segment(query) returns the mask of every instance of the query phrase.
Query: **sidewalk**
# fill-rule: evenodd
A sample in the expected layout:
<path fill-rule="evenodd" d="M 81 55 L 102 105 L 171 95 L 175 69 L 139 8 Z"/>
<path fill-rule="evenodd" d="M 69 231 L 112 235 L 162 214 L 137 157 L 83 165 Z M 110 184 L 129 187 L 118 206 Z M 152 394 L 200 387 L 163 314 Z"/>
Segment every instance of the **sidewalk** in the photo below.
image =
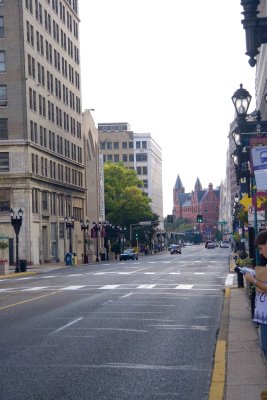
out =
<path fill-rule="evenodd" d="M 226 354 L 226 373 L 224 393 L 224 400 L 261 400 L 261 390 L 267 390 L 267 363 L 260 349 L 259 329 L 255 323 L 251 319 L 250 303 L 245 288 L 237 288 L 237 280 L 235 273 L 234 284 L 230 289 L 229 302 L 228 326 Z"/>

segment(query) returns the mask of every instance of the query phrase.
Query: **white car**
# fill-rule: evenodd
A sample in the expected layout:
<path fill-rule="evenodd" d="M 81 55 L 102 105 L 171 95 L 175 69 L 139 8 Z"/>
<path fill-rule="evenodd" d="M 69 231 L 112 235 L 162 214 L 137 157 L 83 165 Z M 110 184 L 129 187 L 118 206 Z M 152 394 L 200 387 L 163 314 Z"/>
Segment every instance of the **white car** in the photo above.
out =
<path fill-rule="evenodd" d="M 229 243 L 227 241 L 223 241 L 220 243 L 220 247 L 223 248 L 229 248 Z"/>

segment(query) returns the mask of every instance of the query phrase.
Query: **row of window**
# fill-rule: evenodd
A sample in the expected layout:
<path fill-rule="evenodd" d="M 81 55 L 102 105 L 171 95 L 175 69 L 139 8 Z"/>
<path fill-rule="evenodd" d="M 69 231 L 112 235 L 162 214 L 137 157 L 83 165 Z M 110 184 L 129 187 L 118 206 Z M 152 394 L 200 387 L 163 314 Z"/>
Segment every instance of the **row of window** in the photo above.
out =
<path fill-rule="evenodd" d="M 33 173 L 62 182 L 68 183 L 76 186 L 83 187 L 83 176 L 82 172 L 63 165 L 55 162 L 44 157 L 40 157 L 36 154 L 32 153 L 31 157 L 32 165 L 32 173 Z"/>
<path fill-rule="evenodd" d="M 100 148 L 101 150 L 110 149 L 120 149 L 120 143 L 122 149 L 128 149 L 126 148 L 133 149 L 134 147 L 134 142 L 121 142 L 117 141 L 111 142 L 101 141 L 100 144 Z M 136 149 L 147 149 L 147 141 L 136 141 Z"/>
<path fill-rule="evenodd" d="M 38 213 L 41 211 L 49 212 L 52 215 L 57 215 L 63 217 L 67 215 L 69 216 L 73 216 L 75 221 L 80 221 L 82 218 L 82 209 L 77 207 L 71 207 L 70 197 L 60 194 L 54 192 L 42 191 L 33 188 L 32 193 L 32 213 Z M 66 224 L 62 223 L 63 227 Z"/>
<path fill-rule="evenodd" d="M 47 61 L 52 65 L 60 72 L 61 72 L 64 77 L 69 80 L 70 83 L 74 85 L 78 88 L 80 87 L 80 77 L 78 71 L 75 71 L 74 69 L 60 53 L 55 49 L 53 50 L 52 45 L 47 41 L 49 40 L 44 39 L 43 35 L 36 31 L 36 47 L 37 51 L 41 56 L 45 57 Z M 35 47 L 34 27 L 27 21 L 27 39 L 28 43 Z M 73 54 L 71 43 L 72 42 L 68 42 L 68 51 L 69 55 Z M 78 65 L 78 60 L 74 51 L 74 59 Z"/>
<path fill-rule="evenodd" d="M 120 149 L 120 142 L 116 141 L 117 142 L 110 142 L 100 141 L 100 148 L 101 150 L 110 149 Z M 124 149 L 128 149 L 126 148 L 133 149 L 134 145 L 132 141 L 130 142 L 121 142 L 121 148 Z"/>
<path fill-rule="evenodd" d="M 51 150 L 54 152 L 67 158 L 71 158 L 73 161 L 77 161 L 82 164 L 83 160 L 82 153 L 82 148 L 73 143 L 66 139 L 63 139 L 60 135 L 56 134 L 49 129 L 47 135 L 47 128 L 37 124 L 36 122 L 30 121 L 30 127 L 31 141 Z M 0 128 L 1 126 L 1 118 L 0 120 Z"/>
<path fill-rule="evenodd" d="M 71 15 L 66 9 L 62 2 L 57 0 L 52 0 L 52 8 L 55 13 L 60 16 L 61 21 L 66 25 L 70 32 L 73 32 L 74 36 L 78 39 L 78 26 L 77 22 L 73 19 Z M 43 25 L 43 11 L 42 6 L 38 0 L 35 0 L 35 16 L 38 21 Z M 25 0 L 25 5 L 29 12 L 33 15 L 33 0 Z M 69 4 L 73 9 L 77 15 L 77 0 L 72 0 L 74 1 L 68 0 Z M 45 18 L 47 23 L 47 10 L 44 10 Z M 47 1 L 48 4 L 51 4 L 51 1 Z"/>
<path fill-rule="evenodd" d="M 37 105 L 37 92 L 29 87 L 29 106 L 32 111 L 37 112 L 37 107 L 40 116 L 47 118 L 50 122 L 55 123 L 58 127 L 62 128 L 67 132 L 71 133 L 74 136 L 81 138 L 81 122 L 77 121 L 66 112 L 61 110 L 59 107 L 55 106 L 51 101 L 47 101 L 45 97 L 39 94 L 38 97 L 38 108 Z M 3 106 L 1 102 L 1 84 L 0 87 L 0 105 Z M 7 98 L 6 100 L 6 106 L 7 104 Z"/>
<path fill-rule="evenodd" d="M 103 154 L 103 161 L 106 162 L 134 162 L 134 154 L 123 154 L 121 159 L 119 154 Z M 147 160 L 147 153 L 143 153 L 139 154 L 136 154 L 135 159 L 136 157 L 136 162 L 146 162 Z"/>
<path fill-rule="evenodd" d="M 69 105 L 72 109 L 77 111 L 80 115 L 81 109 L 80 102 L 80 98 L 73 93 L 66 85 L 62 83 L 59 79 L 55 78 L 51 72 L 47 70 L 45 74 L 45 69 L 43 65 L 35 60 L 35 58 L 28 54 L 28 72 L 29 76 L 35 80 L 37 78 L 38 84 L 43 86 L 48 88 L 47 89 L 50 93 L 55 94 L 57 98 L 64 102 L 64 104 Z M 6 52 L 0 52 L 0 71 L 1 73 L 1 68 L 5 68 L 5 54 L 1 54 Z M 78 80 L 78 90 L 80 84 Z M 37 72 L 36 69 L 36 63 L 37 65 Z M 4 62 L 4 66 L 1 66 Z"/>

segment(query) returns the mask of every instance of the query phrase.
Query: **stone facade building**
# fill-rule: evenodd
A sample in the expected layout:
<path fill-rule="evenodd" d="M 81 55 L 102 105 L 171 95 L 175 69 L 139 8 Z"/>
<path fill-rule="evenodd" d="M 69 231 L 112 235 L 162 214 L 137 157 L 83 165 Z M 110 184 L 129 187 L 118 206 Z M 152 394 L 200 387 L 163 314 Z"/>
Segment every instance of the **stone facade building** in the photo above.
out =
<path fill-rule="evenodd" d="M 80 78 L 79 27 L 78 5 L 77 0 L 22 0 L 7 0 L 0 3 L 0 56 L 1 60 L 0 93 L 0 234 L 4 233 L 9 239 L 9 262 L 14 264 L 15 250 L 15 235 L 10 222 L 9 209 L 22 209 L 24 213 L 20 235 L 19 258 L 24 259 L 33 264 L 55 261 L 64 261 L 64 257 L 69 248 L 70 235 L 73 241 L 73 251 L 78 253 L 81 239 L 80 219 L 84 218 L 86 196 L 85 181 L 85 169 L 83 147 Z M 65 225 L 64 217 L 74 217 L 74 227 L 70 234 Z"/>

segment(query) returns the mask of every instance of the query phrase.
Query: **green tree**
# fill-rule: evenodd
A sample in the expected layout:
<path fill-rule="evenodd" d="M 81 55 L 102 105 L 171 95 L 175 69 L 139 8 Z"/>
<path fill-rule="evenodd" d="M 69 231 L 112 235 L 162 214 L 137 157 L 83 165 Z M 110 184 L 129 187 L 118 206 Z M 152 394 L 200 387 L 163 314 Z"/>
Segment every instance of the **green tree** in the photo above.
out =
<path fill-rule="evenodd" d="M 142 191 L 143 182 L 139 180 L 135 171 L 127 168 L 121 163 L 106 163 L 104 167 L 105 193 L 105 207 L 106 219 L 115 224 L 128 227 L 132 224 L 142 221 L 157 220 L 158 216 L 153 212 L 150 205 L 151 201 Z"/>

